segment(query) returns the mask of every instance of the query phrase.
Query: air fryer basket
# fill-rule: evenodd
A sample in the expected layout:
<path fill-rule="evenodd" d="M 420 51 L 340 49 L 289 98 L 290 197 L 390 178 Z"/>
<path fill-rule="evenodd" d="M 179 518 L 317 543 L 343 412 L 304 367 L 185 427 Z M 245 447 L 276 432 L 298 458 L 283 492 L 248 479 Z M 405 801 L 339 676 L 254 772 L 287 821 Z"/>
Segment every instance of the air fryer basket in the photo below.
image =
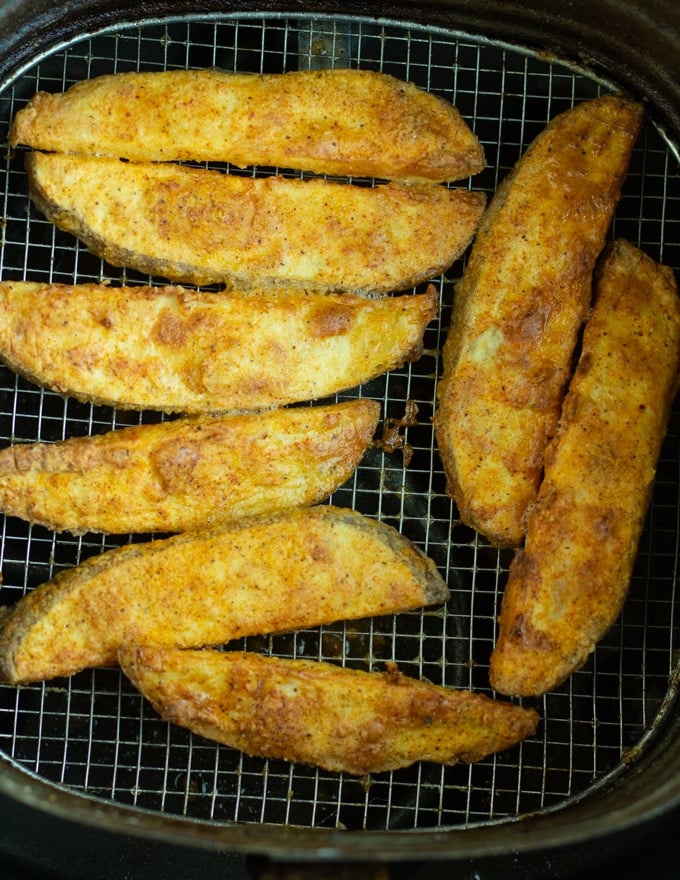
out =
<path fill-rule="evenodd" d="M 456 859 L 572 843 L 658 815 L 680 804 L 680 722 L 676 696 L 680 626 L 676 604 L 680 503 L 680 408 L 675 408 L 663 450 L 649 515 L 624 612 L 585 667 L 535 704 L 543 720 L 537 734 L 516 748 L 470 766 L 440 767 L 429 763 L 364 780 L 242 755 L 161 721 L 116 669 L 91 670 L 40 686 L 0 687 L 0 791 L 21 804 L 98 828 L 219 850 L 260 853 L 280 858 L 361 860 Z M 343 11 L 319 3 L 245 8 L 240 4 L 148 5 L 130 8 L 77 2 L 60 16 L 44 4 L 19 4 L 8 12 L 17 44 L 4 37 L 0 121 L 5 145 L 10 119 L 37 89 L 60 91 L 79 79 L 122 70 L 217 66 L 231 70 L 278 72 L 302 67 L 344 65 L 382 70 L 442 95 L 456 104 L 484 144 L 489 167 L 468 184 L 490 194 L 548 119 L 577 102 L 623 86 L 650 100 L 648 121 L 640 138 L 612 229 L 667 265 L 680 269 L 680 171 L 676 147 L 678 103 L 657 64 L 637 74 L 599 32 L 586 60 L 587 26 L 576 40 L 563 21 L 540 37 L 533 13 L 507 24 L 500 10 L 484 24 L 484 4 L 437 4 L 399 9 L 345 3 Z M 408 400 L 418 404 L 418 424 L 402 430 L 407 450 L 370 449 L 356 475 L 330 499 L 386 521 L 416 542 L 436 561 L 453 594 L 446 607 L 248 640 L 238 646 L 276 655 L 319 659 L 371 670 L 395 659 L 406 674 L 489 694 L 488 663 L 509 559 L 461 524 L 447 495 L 432 429 L 435 383 L 456 280 L 465 266 L 461 260 L 435 281 L 441 293 L 441 314 L 427 329 L 422 359 L 346 394 L 380 400 L 384 419 L 403 417 Z M 70 236 L 55 230 L 28 202 L 22 152 L 7 152 L 2 168 L 3 234 L 0 249 L 0 278 L 74 283 L 78 281 L 149 282 L 148 278 L 103 264 Z M 0 443 L 59 439 L 158 418 L 84 405 L 39 388 L 3 368 L 0 372 Z M 135 537 L 55 534 L 8 518 L 1 521 L 0 563 L 4 578 L 0 599 L 5 605 L 65 568 Z M 634 4 L 613 4 L 624 20 Z"/>

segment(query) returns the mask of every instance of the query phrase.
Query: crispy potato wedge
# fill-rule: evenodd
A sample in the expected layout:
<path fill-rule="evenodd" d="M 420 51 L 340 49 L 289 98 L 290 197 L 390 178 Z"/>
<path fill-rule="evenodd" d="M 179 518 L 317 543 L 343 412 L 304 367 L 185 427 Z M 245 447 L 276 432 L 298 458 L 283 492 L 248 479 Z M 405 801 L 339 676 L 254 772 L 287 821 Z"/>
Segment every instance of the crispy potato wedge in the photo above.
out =
<path fill-rule="evenodd" d="M 222 283 L 232 288 L 274 284 L 300 284 L 326 290 L 351 290 L 382 292 L 403 289 L 439 275 L 467 248 L 486 203 L 483 194 L 440 186 L 387 184 L 371 187 L 335 183 L 321 179 L 303 180 L 277 176 L 258 178 L 170 164 L 127 163 L 112 159 L 31 152 L 26 158 L 32 201 L 56 226 L 80 238 L 94 253 L 111 263 L 173 280 L 201 284 Z"/>
<path fill-rule="evenodd" d="M 120 73 L 82 81 L 59 95 L 39 91 L 15 117 L 10 136 L 11 145 L 24 144 L 40 150 L 121 157 L 136 161 L 192 160 L 229 162 L 241 167 L 257 164 L 341 175 L 438 182 L 458 180 L 481 171 L 485 165 L 483 148 L 455 107 L 448 102 L 413 85 L 374 71 L 342 69 L 259 75 L 230 73 L 214 69 Z"/>
<path fill-rule="evenodd" d="M 187 533 L 144 544 L 127 545 L 92 558 L 27 594 L 6 613 L 0 624 L 0 677 L 12 683 L 49 679 L 89 667 L 115 663 L 119 647 L 130 643 L 161 646 L 217 645 L 247 635 L 271 633 L 349 619 L 397 612 L 447 601 L 449 592 L 434 563 L 395 529 L 351 510 L 321 506 L 280 512 L 215 529 Z"/>
<path fill-rule="evenodd" d="M 518 546 L 524 537 L 528 507 L 535 499 L 542 472 L 545 447 L 556 428 L 565 387 L 570 375 L 576 339 L 589 308 L 593 266 L 602 249 L 642 120 L 642 106 L 624 97 L 609 95 L 580 104 L 552 120 L 523 156 L 496 193 L 482 223 L 461 282 L 457 286 L 448 337 L 443 350 L 443 374 L 438 387 L 438 410 L 435 418 L 436 434 L 450 492 L 464 521 L 499 546 Z"/>
<path fill-rule="evenodd" d="M 677 384 L 680 365 L 680 307 L 674 275 L 624 240 L 610 246 L 598 271 L 593 311 L 585 330 L 582 353 L 564 405 L 559 431 L 547 452 L 545 477 L 530 515 L 525 547 L 513 559 L 502 603 L 498 641 L 491 658 L 490 676 L 493 687 L 505 694 L 536 695 L 553 689 L 585 661 L 619 614 L 626 597 L 655 474 L 655 470 Z"/>
<path fill-rule="evenodd" d="M 119 429 L 100 435 L 71 438 L 64 441 L 13 445 L 0 451 L 0 511 L 57 531 L 122 533 L 177 532 L 292 507 L 312 504 L 324 499 L 351 476 L 372 439 L 380 413 L 379 403 L 364 398 L 335 405 L 273 410 L 261 413 L 195 417 Z"/>
<path fill-rule="evenodd" d="M 0 281 L 0 356 L 9 366 L 35 382 L 82 400 L 123 408 L 192 413 L 256 409 L 321 398 L 351 388 L 421 355 L 425 327 L 437 314 L 438 294 L 432 284 L 424 294 L 371 299 L 349 294 L 315 294 L 305 291 L 265 291 L 243 294 L 197 292 L 174 287 L 111 287 L 89 283 L 75 286 Z"/>
<path fill-rule="evenodd" d="M 492 753 L 510 748 L 535 732 L 539 720 L 536 711 L 463 690 L 442 687 L 402 675 L 392 664 L 385 673 L 371 673 L 320 662 L 265 657 L 252 653 L 127 646 L 118 653 L 122 670 L 162 717 L 194 732 L 253 755 L 315 765 L 325 769 L 357 775 L 374 774 L 408 766 L 420 760 L 449 764 L 477 761 Z"/>

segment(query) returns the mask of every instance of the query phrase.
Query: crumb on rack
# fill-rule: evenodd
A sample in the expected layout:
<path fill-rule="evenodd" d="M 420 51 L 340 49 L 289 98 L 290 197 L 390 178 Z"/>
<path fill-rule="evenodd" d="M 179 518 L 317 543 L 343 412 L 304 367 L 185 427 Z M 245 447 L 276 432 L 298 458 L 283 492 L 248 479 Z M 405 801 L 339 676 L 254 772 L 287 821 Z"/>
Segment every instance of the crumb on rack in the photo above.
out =
<path fill-rule="evenodd" d="M 400 418 L 389 417 L 384 420 L 382 437 L 374 441 L 375 446 L 390 454 L 399 449 L 403 450 L 404 466 L 408 467 L 414 452 L 413 448 L 406 440 L 401 430 L 418 424 L 417 415 L 419 410 L 417 405 L 412 399 L 406 399 L 404 415 Z"/>

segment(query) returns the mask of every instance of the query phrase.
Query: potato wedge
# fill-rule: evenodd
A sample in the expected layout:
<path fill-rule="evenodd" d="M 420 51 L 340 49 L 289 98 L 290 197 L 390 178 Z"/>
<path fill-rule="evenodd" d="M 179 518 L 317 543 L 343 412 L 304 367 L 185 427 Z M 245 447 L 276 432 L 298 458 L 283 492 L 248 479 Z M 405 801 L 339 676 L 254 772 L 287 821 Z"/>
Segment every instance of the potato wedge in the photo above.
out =
<path fill-rule="evenodd" d="M 438 410 L 435 418 L 436 434 L 450 492 L 464 521 L 499 546 L 518 546 L 525 536 L 527 510 L 535 498 L 541 477 L 546 443 L 555 432 L 564 391 L 570 375 L 576 339 L 589 308 L 593 266 L 602 249 L 642 120 L 642 106 L 624 97 L 609 95 L 580 104 L 553 119 L 524 154 L 497 192 L 480 227 L 464 276 L 456 289 L 452 319 L 443 352 L 443 374 L 438 387 Z"/>
<path fill-rule="evenodd" d="M 122 670 L 162 717 L 203 736 L 242 750 L 248 754 L 319 766 L 324 769 L 358 775 L 374 774 L 405 767 L 422 760 L 447 764 L 477 761 L 491 753 L 509 748 L 535 732 L 538 722 L 537 712 L 468 691 L 437 686 L 402 675 L 392 664 L 385 673 L 370 673 L 321 662 L 264 657 L 253 653 L 127 646 L 118 653 Z"/>
<path fill-rule="evenodd" d="M 80 437 L 49 443 L 15 444 L 0 451 L 0 511 L 58 531 L 123 533 L 176 532 L 322 501 L 351 476 L 372 439 L 380 413 L 379 403 L 363 398 L 335 405 L 273 410 L 257 414 L 240 414 L 217 417 L 205 416 L 125 428 L 100 435 Z"/>
<path fill-rule="evenodd" d="M 371 299 L 348 294 L 315 294 L 304 291 L 261 291 L 251 294 L 194 292 L 176 287 L 113 287 L 91 284 L 73 286 L 12 282 L 0 282 L 0 357 L 11 367 L 37 383 L 83 400 L 128 409 L 147 409 L 191 413 L 257 409 L 320 398 L 351 388 L 421 355 L 424 329 L 437 313 L 438 295 L 433 285 L 423 294 Z"/>
<path fill-rule="evenodd" d="M 610 246 L 598 271 L 593 311 L 585 330 L 582 354 L 563 407 L 560 429 L 547 452 L 545 477 L 530 515 L 525 548 L 515 555 L 503 599 L 498 640 L 492 655 L 490 673 L 493 687 L 505 694 L 536 695 L 553 689 L 585 661 L 619 614 L 626 597 L 655 474 L 655 470 L 677 384 L 680 365 L 680 307 L 674 275 L 624 240 Z"/>
<path fill-rule="evenodd" d="M 441 274 L 468 246 L 484 207 L 484 195 L 442 186 L 386 184 L 371 188 L 316 179 L 304 180 L 276 176 L 257 178 L 169 164 L 127 163 L 112 159 L 31 152 L 26 158 L 32 201 L 56 226 L 80 238 L 94 253 L 116 266 L 125 266 L 173 280 L 200 284 L 223 283 L 231 288 L 273 284 L 299 284 L 326 290 L 353 290 L 381 292 L 403 289 Z"/>
<path fill-rule="evenodd" d="M 131 643 L 161 646 L 196 646 L 221 644 L 246 635 L 277 632 L 349 619 L 397 612 L 446 601 L 449 593 L 433 562 L 393 528 L 351 510 L 320 506 L 290 510 L 211 530 L 183 534 L 145 544 L 126 545 L 90 559 L 31 592 L 7 611 L 0 624 L 0 677 L 12 683 L 41 680 L 69 674 L 86 667 L 115 663 L 119 647 Z"/>
<path fill-rule="evenodd" d="M 483 149 L 454 105 L 413 85 L 374 71 L 342 69 L 259 75 L 230 73 L 214 69 L 122 73 L 81 81 L 62 94 L 37 93 L 15 117 L 10 136 L 11 145 L 24 144 L 40 150 L 121 157 L 136 161 L 194 160 L 230 162 L 238 166 L 265 165 L 341 175 L 438 182 L 458 180 L 483 170 L 485 163 Z"/>

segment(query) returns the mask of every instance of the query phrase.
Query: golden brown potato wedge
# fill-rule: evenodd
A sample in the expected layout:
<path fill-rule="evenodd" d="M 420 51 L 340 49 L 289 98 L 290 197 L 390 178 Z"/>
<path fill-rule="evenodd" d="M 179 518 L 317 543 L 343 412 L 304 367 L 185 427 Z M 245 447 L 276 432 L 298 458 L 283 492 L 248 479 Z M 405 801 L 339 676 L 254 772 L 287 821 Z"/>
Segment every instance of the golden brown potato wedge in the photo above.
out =
<path fill-rule="evenodd" d="M 515 555 L 502 604 L 498 642 L 491 658 L 491 683 L 501 693 L 532 695 L 552 690 L 585 661 L 619 614 L 628 591 L 639 538 L 644 522 L 660 449 L 678 380 L 680 365 L 680 306 L 672 270 L 660 266 L 627 242 L 618 241 L 609 248 L 598 271 L 594 308 L 585 330 L 582 353 L 563 408 L 559 431 L 547 452 L 545 476 L 529 519 L 525 548 Z"/>
<path fill-rule="evenodd" d="M 112 159 L 32 152 L 26 158 L 32 201 L 56 226 L 79 237 L 94 253 L 116 266 L 125 266 L 173 280 L 199 284 L 222 283 L 230 287 L 250 287 L 269 284 L 300 284 L 326 290 L 353 290 L 381 292 L 403 289 L 441 274 L 468 246 L 485 205 L 483 194 L 441 186 L 388 184 L 372 187 L 342 184 L 319 179 L 305 180 L 277 176 L 258 178 L 170 164 L 122 162 Z"/>
<path fill-rule="evenodd" d="M 262 291 L 246 294 L 197 292 L 174 287 L 111 287 L 89 283 L 75 286 L 0 281 L 0 356 L 8 365 L 35 382 L 82 400 L 124 408 L 193 413 L 257 409 L 325 397 L 355 386 L 421 355 L 424 329 L 437 314 L 438 294 L 432 284 L 424 294 L 371 299 L 349 294 L 314 294 L 304 291 Z"/>
<path fill-rule="evenodd" d="M 477 761 L 489 754 L 509 748 L 535 732 L 538 722 L 537 712 L 465 690 L 446 688 L 404 676 L 393 665 L 385 673 L 370 673 L 321 662 L 264 657 L 253 653 L 168 649 L 129 645 L 118 653 L 123 671 L 163 718 L 252 755 L 287 760 L 357 775 L 384 772 L 425 760 L 446 764 Z"/>
<path fill-rule="evenodd" d="M 190 160 L 230 162 L 238 166 L 261 164 L 323 173 L 408 180 L 455 181 L 481 171 L 485 164 L 482 146 L 454 106 L 441 98 L 387 75 L 367 70 L 338 69 L 261 75 L 229 73 L 214 69 L 120 73 L 80 82 L 61 94 L 38 93 L 15 117 L 10 137 L 11 145 L 24 144 L 40 150 L 121 157 L 136 161 Z"/>
<path fill-rule="evenodd" d="M 527 510 L 535 498 L 542 472 L 545 447 L 556 428 L 565 386 L 569 379 L 576 340 L 589 306 L 593 266 L 602 248 L 642 119 L 642 106 L 624 97 L 609 95 L 581 104 L 553 119 L 524 154 L 497 192 L 480 227 L 464 276 L 456 289 L 449 334 L 443 350 L 443 375 L 438 387 L 438 409 L 435 420 L 437 438 L 450 492 L 464 521 L 500 546 L 518 546 L 524 538 Z"/>
<path fill-rule="evenodd" d="M 15 444 L 0 451 L 0 511 L 55 530 L 119 533 L 178 532 L 291 507 L 312 504 L 325 498 L 351 476 L 372 440 L 381 408 L 375 400 L 359 399 L 335 405 L 273 410 L 260 413 L 197 417 L 125 428 L 102 434 L 49 443 Z"/>
<path fill-rule="evenodd" d="M 129 643 L 162 646 L 196 646 L 221 644 L 246 635 L 269 633 L 406 610 L 447 601 L 449 592 L 434 563 L 395 529 L 351 510 L 324 506 L 286 511 L 215 529 L 183 534 L 145 544 L 128 545 L 90 559 L 31 592 L 6 612 L 0 626 L 0 674 L 4 680 L 15 683 L 64 676 L 86 667 L 115 663 L 119 647 Z"/>

